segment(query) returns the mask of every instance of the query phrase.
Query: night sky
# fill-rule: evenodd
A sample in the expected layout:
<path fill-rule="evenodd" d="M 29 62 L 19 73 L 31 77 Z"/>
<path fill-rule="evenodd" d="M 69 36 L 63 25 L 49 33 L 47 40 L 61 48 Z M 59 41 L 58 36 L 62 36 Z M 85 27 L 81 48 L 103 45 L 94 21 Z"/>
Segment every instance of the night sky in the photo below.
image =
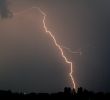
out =
<path fill-rule="evenodd" d="M 97 91 L 103 91 L 107 92 L 110 91 L 110 45 L 109 41 L 110 37 L 110 0 L 0 0 L 0 14 L 1 18 L 0 19 L 0 90 L 2 89 L 6 90 L 9 89 L 15 91 L 22 92 L 20 91 L 27 92 L 34 92 L 32 91 L 41 92 L 56 92 L 62 90 L 66 86 L 72 86 L 70 78 L 68 74 L 70 71 L 70 67 L 64 61 L 61 56 L 59 50 L 55 46 L 50 36 L 46 34 L 44 28 L 43 30 L 43 25 L 42 21 L 43 17 L 41 13 L 37 10 L 33 9 L 28 11 L 21 15 L 15 16 L 13 17 L 14 13 L 20 12 L 31 7 L 36 6 L 40 7 L 47 15 L 46 23 L 48 28 L 53 34 L 56 38 L 59 44 L 66 47 L 71 48 L 72 51 L 81 51 L 83 55 L 73 54 L 64 49 L 65 54 L 73 63 L 73 76 L 77 84 L 82 87 L 92 90 Z"/>

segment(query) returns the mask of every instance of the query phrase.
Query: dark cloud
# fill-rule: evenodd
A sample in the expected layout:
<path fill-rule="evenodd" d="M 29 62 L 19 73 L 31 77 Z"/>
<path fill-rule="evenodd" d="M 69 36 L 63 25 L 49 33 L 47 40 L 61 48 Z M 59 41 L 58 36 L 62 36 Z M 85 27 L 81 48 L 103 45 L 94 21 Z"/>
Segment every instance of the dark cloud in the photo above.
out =
<path fill-rule="evenodd" d="M 8 8 L 7 0 L 0 0 L 0 14 L 1 18 L 5 18 L 13 16 L 12 15 L 12 14 Z"/>

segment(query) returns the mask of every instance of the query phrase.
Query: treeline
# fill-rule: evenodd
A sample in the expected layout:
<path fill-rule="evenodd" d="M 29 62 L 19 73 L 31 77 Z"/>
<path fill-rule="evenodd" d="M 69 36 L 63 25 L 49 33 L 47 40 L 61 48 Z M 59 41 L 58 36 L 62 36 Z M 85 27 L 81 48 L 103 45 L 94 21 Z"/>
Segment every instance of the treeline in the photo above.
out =
<path fill-rule="evenodd" d="M 78 89 L 76 92 L 75 90 L 68 87 L 65 87 L 63 92 L 53 93 L 47 94 L 49 93 L 27 93 L 29 94 L 23 93 L 14 93 L 10 91 L 11 90 L 5 91 L 1 90 L 0 93 L 0 97 L 16 97 L 14 98 L 18 97 L 22 98 L 20 97 L 26 98 L 24 97 L 30 98 L 31 97 L 32 98 L 33 97 L 37 99 L 38 98 L 54 98 L 52 99 L 61 97 L 62 99 L 65 98 L 66 99 L 67 97 L 67 99 L 71 98 L 73 100 L 110 100 L 110 93 L 98 92 L 96 93 L 92 91 L 88 91 L 88 90 L 81 88 L 83 87 L 78 88 Z"/>

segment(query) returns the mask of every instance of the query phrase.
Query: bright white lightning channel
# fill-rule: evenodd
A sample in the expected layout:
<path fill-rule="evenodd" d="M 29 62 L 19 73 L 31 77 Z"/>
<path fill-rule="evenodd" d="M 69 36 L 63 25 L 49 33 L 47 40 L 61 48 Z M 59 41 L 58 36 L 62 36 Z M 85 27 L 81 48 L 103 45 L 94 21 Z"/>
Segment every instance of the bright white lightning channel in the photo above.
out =
<path fill-rule="evenodd" d="M 66 57 L 64 53 L 63 48 L 67 49 L 69 52 L 77 54 L 80 54 L 80 52 L 75 52 L 71 51 L 71 49 L 60 45 L 59 43 L 58 45 L 58 42 L 55 37 L 51 32 L 52 31 L 49 31 L 46 25 L 46 21 L 45 23 L 46 19 L 46 17 L 47 15 L 38 7 L 31 7 L 31 8 L 24 10 L 20 12 L 12 14 L 15 16 L 23 14 L 27 12 L 32 9 L 36 9 L 40 11 L 40 12 L 43 16 L 43 21 L 42 19 L 43 25 L 43 27 L 45 31 L 52 39 L 55 45 L 58 49 L 60 51 L 61 55 L 65 62 L 66 63 L 70 66 L 70 71 L 69 76 L 72 82 L 74 90 L 75 89 L 76 91 L 76 85 L 75 80 L 72 74 L 73 74 L 73 63 Z"/>

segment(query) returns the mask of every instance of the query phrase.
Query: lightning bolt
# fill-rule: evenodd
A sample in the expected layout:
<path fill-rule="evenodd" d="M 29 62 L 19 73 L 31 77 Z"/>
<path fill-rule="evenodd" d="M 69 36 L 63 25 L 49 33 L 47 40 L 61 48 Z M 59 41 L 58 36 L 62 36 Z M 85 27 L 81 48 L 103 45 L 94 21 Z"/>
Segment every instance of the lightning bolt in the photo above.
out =
<path fill-rule="evenodd" d="M 64 47 L 60 46 L 60 43 L 59 45 L 55 37 L 52 33 L 53 32 L 49 31 L 46 25 L 46 21 L 45 23 L 46 19 L 46 15 L 47 16 L 39 7 L 31 7 L 31 8 L 24 10 L 18 13 L 13 13 L 14 16 L 23 14 L 23 13 L 27 12 L 32 9 L 36 9 L 40 11 L 40 12 L 43 16 L 43 21 L 42 19 L 43 25 L 43 27 L 45 31 L 52 39 L 55 45 L 59 50 L 63 59 L 64 59 L 65 63 L 69 64 L 70 68 L 70 71 L 69 76 L 72 82 L 73 86 L 73 87 L 76 91 L 76 85 L 73 75 L 72 77 L 73 71 L 73 64 L 65 55 L 63 49 Z M 66 47 L 65 48 L 68 49 L 70 52 L 70 49 Z M 75 52 L 73 53 L 77 53 L 79 52 Z"/>
<path fill-rule="evenodd" d="M 73 71 L 73 66 L 72 62 L 68 60 L 66 56 L 65 56 L 62 48 L 58 43 L 54 36 L 51 32 L 52 31 L 49 31 L 46 25 L 46 21 L 45 23 L 46 17 L 47 16 L 39 7 L 39 10 L 44 17 L 43 20 L 43 25 L 46 32 L 47 33 L 49 34 L 55 44 L 55 45 L 59 50 L 65 62 L 70 65 L 71 70 L 69 74 L 70 77 L 72 81 L 74 89 L 76 89 L 76 86 L 75 81 L 72 75 Z"/>

